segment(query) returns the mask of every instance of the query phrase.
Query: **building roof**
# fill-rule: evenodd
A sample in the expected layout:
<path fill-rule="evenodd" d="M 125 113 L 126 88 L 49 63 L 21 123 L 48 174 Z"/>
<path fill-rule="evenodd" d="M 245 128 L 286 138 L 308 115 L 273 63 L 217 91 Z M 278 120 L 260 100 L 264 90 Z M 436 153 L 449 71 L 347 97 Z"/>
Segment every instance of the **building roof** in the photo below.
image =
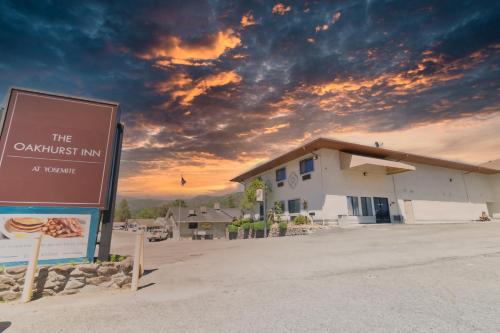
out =
<path fill-rule="evenodd" d="M 180 210 L 180 222 L 211 222 L 215 223 L 219 222 L 224 223 L 231 223 L 233 220 L 241 215 L 241 211 L 238 209 L 216 209 L 208 207 L 198 208 L 195 209 L 186 207 L 181 207 Z M 169 208 L 167 215 L 168 217 L 172 217 L 175 221 L 179 222 L 179 208 L 176 207 Z"/>
<path fill-rule="evenodd" d="M 161 226 L 162 226 L 166 223 L 161 223 L 163 222 L 158 219 L 128 219 L 127 222 L 128 224 L 132 224 L 134 223 L 140 226 L 148 227 Z"/>
<path fill-rule="evenodd" d="M 234 182 L 241 182 L 245 180 L 258 175 L 270 169 L 274 168 L 323 148 L 338 150 L 342 152 L 383 159 L 400 162 L 407 162 L 423 164 L 459 170 L 467 172 L 472 172 L 486 174 L 491 174 L 500 173 L 500 169 L 484 166 L 480 166 L 430 157 L 404 152 L 352 143 L 333 139 L 322 138 L 318 138 L 288 152 L 255 167 L 230 180 Z"/>

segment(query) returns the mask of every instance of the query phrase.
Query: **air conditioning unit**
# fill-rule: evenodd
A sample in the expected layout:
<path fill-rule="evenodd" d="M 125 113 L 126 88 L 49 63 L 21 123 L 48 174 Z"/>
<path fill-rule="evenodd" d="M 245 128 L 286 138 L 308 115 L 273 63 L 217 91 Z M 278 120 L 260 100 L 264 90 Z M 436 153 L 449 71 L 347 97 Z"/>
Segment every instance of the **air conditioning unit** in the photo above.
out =
<path fill-rule="evenodd" d="M 190 209 L 188 212 L 188 216 L 196 216 L 196 213 L 194 209 Z"/>
<path fill-rule="evenodd" d="M 207 213 L 207 207 L 203 206 L 201 208 L 200 206 L 200 211 L 202 214 Z"/>

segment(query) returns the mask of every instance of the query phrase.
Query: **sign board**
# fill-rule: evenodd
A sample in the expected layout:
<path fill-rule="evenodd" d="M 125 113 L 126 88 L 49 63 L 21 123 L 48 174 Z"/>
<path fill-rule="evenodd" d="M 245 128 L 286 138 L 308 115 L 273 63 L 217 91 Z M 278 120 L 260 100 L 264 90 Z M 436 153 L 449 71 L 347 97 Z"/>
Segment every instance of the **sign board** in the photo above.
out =
<path fill-rule="evenodd" d="M 264 193 L 263 189 L 256 189 L 255 198 L 256 196 L 256 201 L 259 202 L 263 202 L 264 200 Z"/>
<path fill-rule="evenodd" d="M 18 89 L 11 89 L 8 104 L 3 116 L 3 122 L 0 140 L 0 206 L 54 206 L 106 208 L 107 204 L 109 182 L 118 117 L 118 103 L 104 102 Z"/>
<path fill-rule="evenodd" d="M 99 209 L 85 208 L 39 207 L 0 207 L 0 264 L 7 266 L 21 265 L 26 264 L 32 251 L 33 239 L 36 235 L 42 234 L 41 250 L 39 260 L 40 264 L 48 264 L 68 262 L 81 262 L 86 260 L 93 262 L 97 230 L 99 219 Z"/>

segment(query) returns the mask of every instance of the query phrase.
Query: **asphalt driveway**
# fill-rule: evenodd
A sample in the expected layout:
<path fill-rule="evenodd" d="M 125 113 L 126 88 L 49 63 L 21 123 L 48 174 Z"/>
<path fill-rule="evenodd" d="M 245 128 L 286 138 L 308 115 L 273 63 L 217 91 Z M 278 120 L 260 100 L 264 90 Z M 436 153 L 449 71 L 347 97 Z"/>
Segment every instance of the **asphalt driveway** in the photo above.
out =
<path fill-rule="evenodd" d="M 380 225 L 345 229 L 338 228 L 307 236 L 270 239 L 223 241 L 168 241 L 146 244 L 146 268 L 148 273 L 141 281 L 142 288 L 136 293 L 125 291 L 112 291 L 46 298 L 27 304 L 0 304 L 0 328 L 9 326 L 4 332 L 270 332 L 469 332 L 473 331 L 496 332 L 500 325 L 500 224 L 495 223 L 420 225 Z M 132 253 L 134 234 L 119 232 L 114 235 L 113 253 Z"/>

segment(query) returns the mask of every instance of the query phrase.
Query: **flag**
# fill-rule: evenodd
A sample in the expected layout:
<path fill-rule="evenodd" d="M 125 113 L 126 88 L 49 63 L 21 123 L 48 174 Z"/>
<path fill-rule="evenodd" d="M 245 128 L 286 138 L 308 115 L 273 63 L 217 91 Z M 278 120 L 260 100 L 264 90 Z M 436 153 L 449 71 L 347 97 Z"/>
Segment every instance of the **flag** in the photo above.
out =
<path fill-rule="evenodd" d="M 180 182 L 181 186 L 184 186 L 187 182 L 183 177 L 181 174 L 181 181 Z"/>

